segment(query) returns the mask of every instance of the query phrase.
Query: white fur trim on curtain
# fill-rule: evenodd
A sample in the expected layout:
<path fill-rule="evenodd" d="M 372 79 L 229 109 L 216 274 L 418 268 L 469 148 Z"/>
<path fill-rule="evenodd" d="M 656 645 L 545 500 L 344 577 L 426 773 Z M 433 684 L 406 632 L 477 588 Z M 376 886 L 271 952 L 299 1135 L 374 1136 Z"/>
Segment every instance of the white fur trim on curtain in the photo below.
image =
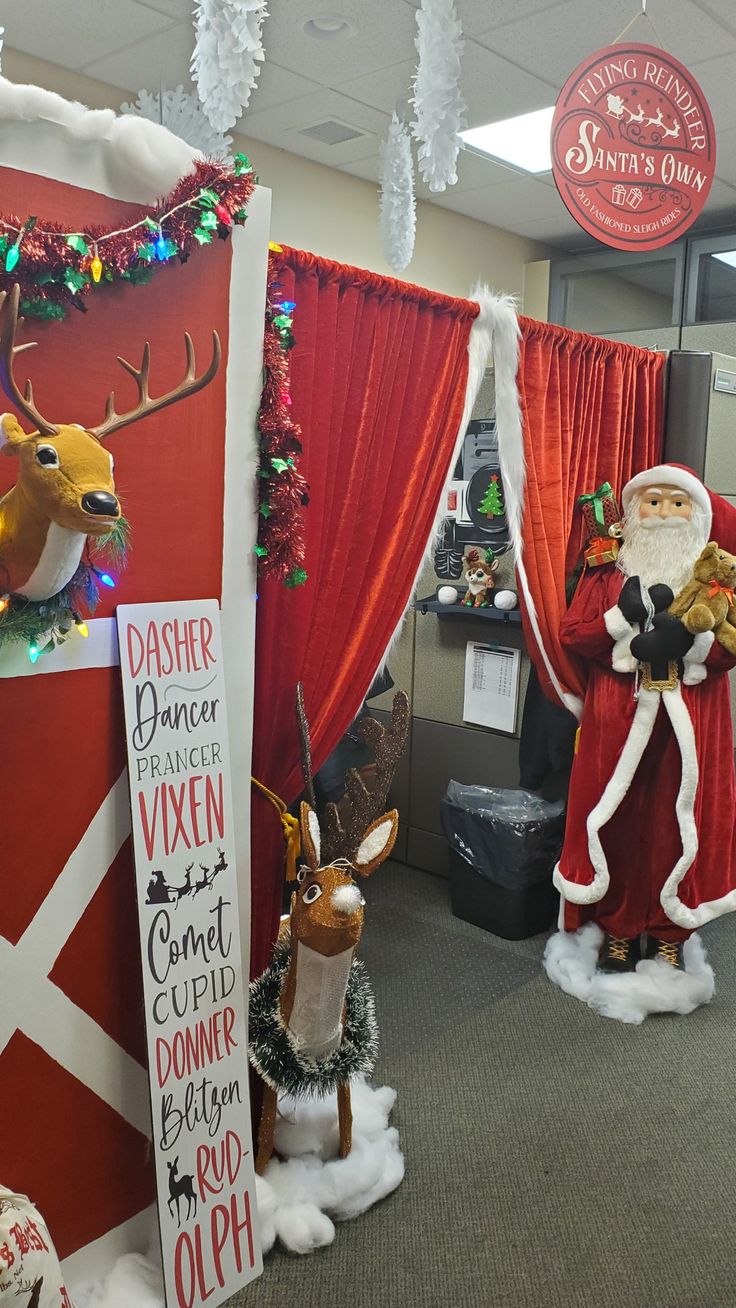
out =
<path fill-rule="evenodd" d="M 524 597 L 528 619 L 549 678 L 561 702 L 579 719 L 582 714 L 582 699 L 562 686 L 544 643 L 537 612 L 524 565 L 522 528 L 526 474 L 521 406 L 517 380 L 520 330 L 514 299 L 508 296 L 492 297 L 486 286 L 474 288 L 473 297 L 480 303 L 492 326 L 493 353 L 499 459 L 503 484 L 507 520 L 513 547 L 519 585 Z"/>
<path fill-rule="evenodd" d="M 587 825 L 589 855 L 594 871 L 594 880 L 586 885 L 568 881 L 562 874 L 558 863 L 553 874 L 554 884 L 567 901 L 578 904 L 590 904 L 600 901 L 607 891 L 610 881 L 609 869 L 599 834 L 602 828 L 618 810 L 629 789 L 652 733 L 662 696 L 659 692 L 642 689 L 626 742 L 600 799 L 588 816 Z"/>
<path fill-rule="evenodd" d="M 451 470 L 459 456 L 468 426 L 492 352 L 495 364 L 497 343 L 496 331 L 501 321 L 505 324 L 505 333 L 513 331 L 513 347 L 516 359 L 519 329 L 513 299 L 508 296 L 496 296 L 486 286 L 475 288 L 471 296 L 480 304 L 480 312 L 473 323 L 468 342 L 468 369 L 463 409 L 449 466 Z M 441 499 L 420 565 L 413 582 L 407 606 L 395 630 L 379 665 L 379 669 L 385 665 L 401 633 L 406 616 L 413 603 L 421 576 L 432 555 L 444 513 Z"/>

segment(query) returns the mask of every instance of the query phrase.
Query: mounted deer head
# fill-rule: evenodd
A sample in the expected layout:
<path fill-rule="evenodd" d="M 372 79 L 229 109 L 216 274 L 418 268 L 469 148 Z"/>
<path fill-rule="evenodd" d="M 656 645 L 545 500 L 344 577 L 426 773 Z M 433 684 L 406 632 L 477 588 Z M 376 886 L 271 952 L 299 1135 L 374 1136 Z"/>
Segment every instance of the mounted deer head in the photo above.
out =
<path fill-rule="evenodd" d="M 136 406 L 123 414 L 116 413 L 114 392 L 108 396 L 104 420 L 97 427 L 51 423 L 36 408 L 30 379 L 22 390 L 14 377 L 14 357 L 37 343 L 15 344 L 16 335 L 24 319 L 18 317 L 20 287 L 16 284 L 10 294 L 0 292 L 0 313 L 4 313 L 0 343 L 0 387 L 34 429 L 26 433 L 13 413 L 0 415 L 0 450 L 19 459 L 17 483 L 0 501 L 0 589 L 34 600 L 44 600 L 56 594 L 70 581 L 79 564 L 86 538 L 107 535 L 121 515 L 120 504 L 115 491 L 112 456 L 100 445 L 103 439 L 124 427 L 202 389 L 215 377 L 221 358 L 219 337 L 213 331 L 213 358 L 206 372 L 197 378 L 192 339 L 185 333 L 187 367 L 184 379 L 172 390 L 153 400 L 149 394 L 150 346 L 145 343 L 140 370 L 118 356 L 121 366 L 136 380 L 139 396 Z"/>

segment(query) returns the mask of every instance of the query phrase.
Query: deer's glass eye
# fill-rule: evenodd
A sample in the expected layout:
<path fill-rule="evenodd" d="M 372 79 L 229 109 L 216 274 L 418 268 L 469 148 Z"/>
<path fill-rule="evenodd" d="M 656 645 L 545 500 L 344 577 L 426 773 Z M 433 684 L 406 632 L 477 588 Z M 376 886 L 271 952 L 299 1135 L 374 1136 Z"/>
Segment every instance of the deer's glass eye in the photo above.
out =
<path fill-rule="evenodd" d="M 298 871 L 297 876 L 297 880 L 300 884 L 304 882 L 306 878 L 308 870 L 306 866 L 302 866 Z"/>
<path fill-rule="evenodd" d="M 58 468 L 60 463 L 58 452 L 52 445 L 41 445 L 37 448 L 36 455 L 36 459 L 42 466 Z"/>
<path fill-rule="evenodd" d="M 322 894 L 322 890 L 319 885 L 313 884 L 305 892 L 303 896 L 303 902 L 307 904 L 311 904 L 317 901 Z"/>

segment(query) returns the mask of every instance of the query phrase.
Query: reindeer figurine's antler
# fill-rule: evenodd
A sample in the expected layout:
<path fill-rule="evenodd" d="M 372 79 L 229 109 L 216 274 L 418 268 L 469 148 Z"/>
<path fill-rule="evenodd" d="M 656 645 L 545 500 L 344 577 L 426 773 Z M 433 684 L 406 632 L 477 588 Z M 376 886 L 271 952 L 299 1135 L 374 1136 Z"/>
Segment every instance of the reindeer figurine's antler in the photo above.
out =
<path fill-rule="evenodd" d="M 59 427 L 45 419 L 35 407 L 31 381 L 27 379 L 24 392 L 21 391 L 13 375 L 13 362 L 15 355 L 34 347 L 38 342 L 32 341 L 19 345 L 14 344 L 18 328 L 23 324 L 24 319 L 18 316 L 20 288 L 17 282 L 11 290 L 6 312 L 3 317 L 2 332 L 0 336 L 0 385 L 7 396 L 40 434 L 49 436 L 58 435 Z M 0 294 L 0 312 L 4 308 L 8 293 L 3 290 Z"/>
<path fill-rule="evenodd" d="M 211 363 L 205 372 L 197 378 L 194 346 L 188 333 L 184 333 L 187 362 L 187 370 L 184 378 L 176 387 L 159 397 L 151 399 L 148 388 L 150 365 L 150 344 L 145 342 L 141 365 L 139 369 L 118 355 L 118 362 L 135 379 L 139 393 L 139 401 L 135 408 L 122 414 L 116 413 L 114 391 L 110 392 L 106 405 L 105 419 L 101 424 L 88 430 L 100 440 L 128 425 L 204 388 L 216 376 L 221 360 L 221 346 L 218 332 L 213 330 L 213 353 Z"/>
<path fill-rule="evenodd" d="M 397 692 L 393 700 L 391 722 L 387 728 L 375 718 L 366 717 L 359 724 L 357 729 L 365 742 L 373 750 L 375 765 L 375 783 L 369 788 L 354 768 L 346 774 L 344 799 L 337 805 L 328 803 L 321 823 L 322 859 L 325 863 L 340 857 L 351 859 L 360 845 L 367 828 L 376 817 L 383 813 L 397 763 L 405 747 L 409 726 L 410 707 L 408 698 L 404 692 Z"/>

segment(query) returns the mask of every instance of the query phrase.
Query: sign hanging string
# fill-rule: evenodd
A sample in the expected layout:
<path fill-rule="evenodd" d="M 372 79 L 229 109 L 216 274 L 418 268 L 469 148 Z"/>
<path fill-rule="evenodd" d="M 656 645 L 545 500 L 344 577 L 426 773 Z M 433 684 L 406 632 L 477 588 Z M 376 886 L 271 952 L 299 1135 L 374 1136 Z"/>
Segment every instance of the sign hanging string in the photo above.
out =
<path fill-rule="evenodd" d="M 646 19 L 653 32 L 661 49 L 667 49 L 658 30 L 652 18 L 647 11 L 647 0 L 642 0 L 642 4 L 641 8 L 626 25 L 611 44 L 617 44 L 641 18 Z"/>

